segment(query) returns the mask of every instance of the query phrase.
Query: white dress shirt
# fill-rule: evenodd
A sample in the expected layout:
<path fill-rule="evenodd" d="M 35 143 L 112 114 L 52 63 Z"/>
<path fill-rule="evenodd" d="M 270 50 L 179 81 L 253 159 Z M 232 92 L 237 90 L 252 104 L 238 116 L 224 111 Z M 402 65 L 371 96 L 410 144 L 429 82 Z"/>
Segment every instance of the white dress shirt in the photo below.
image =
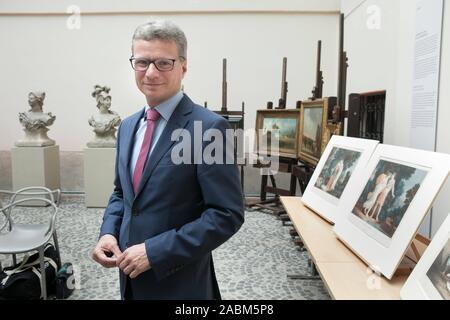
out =
<path fill-rule="evenodd" d="M 180 90 L 179 92 L 167 100 L 163 102 L 155 107 L 160 114 L 161 115 L 158 121 L 154 130 L 150 150 L 147 159 L 151 154 L 155 146 L 168 122 L 173 112 L 183 97 L 183 94 Z M 133 177 L 136 164 L 140 151 L 143 141 L 147 126 L 146 119 L 146 113 L 150 106 L 145 106 L 144 117 L 140 120 L 138 129 L 134 137 L 134 141 L 132 153 L 130 169 L 130 173 L 131 177 Z"/>

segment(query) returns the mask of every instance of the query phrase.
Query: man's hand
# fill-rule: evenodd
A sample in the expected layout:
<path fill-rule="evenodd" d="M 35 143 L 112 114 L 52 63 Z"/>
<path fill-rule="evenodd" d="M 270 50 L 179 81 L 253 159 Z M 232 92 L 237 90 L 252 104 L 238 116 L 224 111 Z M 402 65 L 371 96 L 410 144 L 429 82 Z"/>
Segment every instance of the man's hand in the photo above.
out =
<path fill-rule="evenodd" d="M 125 274 L 130 276 L 130 278 L 135 278 L 141 273 L 150 269 L 150 263 L 148 259 L 145 247 L 145 242 L 137 245 L 132 246 L 125 250 L 121 256 L 117 260 L 117 265 Z"/>
<path fill-rule="evenodd" d="M 117 267 L 117 260 L 122 254 L 118 246 L 117 239 L 113 236 L 109 234 L 106 234 L 100 238 L 97 244 L 92 253 L 92 258 L 104 267 L 108 268 Z"/>

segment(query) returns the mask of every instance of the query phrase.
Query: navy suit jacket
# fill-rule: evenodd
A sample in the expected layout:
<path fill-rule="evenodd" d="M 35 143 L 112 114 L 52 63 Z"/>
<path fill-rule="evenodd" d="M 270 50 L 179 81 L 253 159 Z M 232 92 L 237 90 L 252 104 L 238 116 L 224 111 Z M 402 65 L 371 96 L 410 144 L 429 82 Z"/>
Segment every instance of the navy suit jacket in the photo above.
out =
<path fill-rule="evenodd" d="M 185 94 L 170 118 L 144 168 L 138 191 L 134 194 L 130 172 L 130 161 L 135 133 L 144 110 L 134 114 L 123 121 L 118 131 L 117 146 L 115 187 L 104 214 L 100 235 L 111 234 L 117 238 L 121 252 L 131 246 L 145 242 L 146 251 L 152 268 L 132 280 L 120 270 L 120 282 L 122 298 L 126 285 L 126 281 L 130 281 L 134 299 L 221 299 L 215 275 L 211 252 L 237 232 L 244 221 L 243 199 L 237 166 L 233 164 L 193 164 L 193 162 L 175 165 L 171 159 L 172 148 L 186 139 L 179 129 L 186 129 L 194 142 L 194 121 L 200 121 L 202 125 L 202 133 L 209 128 L 219 129 L 225 138 L 225 129 L 229 128 L 228 122 L 222 117 L 193 103 Z M 210 142 L 206 141 L 199 144 L 190 143 L 191 161 L 203 151 Z M 171 141 L 181 134 L 179 141 Z"/>

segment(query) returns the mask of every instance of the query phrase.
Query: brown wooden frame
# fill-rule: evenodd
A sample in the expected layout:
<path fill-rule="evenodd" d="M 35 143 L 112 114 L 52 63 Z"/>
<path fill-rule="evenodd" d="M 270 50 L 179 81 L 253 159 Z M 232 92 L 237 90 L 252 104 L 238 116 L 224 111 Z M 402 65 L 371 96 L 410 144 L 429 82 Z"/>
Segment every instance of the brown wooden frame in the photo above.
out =
<path fill-rule="evenodd" d="M 298 157 L 298 150 L 299 142 L 298 144 L 300 128 L 300 109 L 280 109 L 270 110 L 264 109 L 266 110 L 257 110 L 256 123 L 255 129 L 256 139 L 256 153 L 259 155 L 265 155 L 270 156 L 270 152 L 267 150 L 261 150 L 259 143 L 259 139 L 258 130 L 263 128 L 263 122 L 265 118 L 272 118 L 289 119 L 294 118 L 297 120 L 296 127 L 295 140 L 294 149 L 290 150 L 286 148 L 286 149 L 279 148 L 279 156 L 282 157 L 297 159 Z"/>

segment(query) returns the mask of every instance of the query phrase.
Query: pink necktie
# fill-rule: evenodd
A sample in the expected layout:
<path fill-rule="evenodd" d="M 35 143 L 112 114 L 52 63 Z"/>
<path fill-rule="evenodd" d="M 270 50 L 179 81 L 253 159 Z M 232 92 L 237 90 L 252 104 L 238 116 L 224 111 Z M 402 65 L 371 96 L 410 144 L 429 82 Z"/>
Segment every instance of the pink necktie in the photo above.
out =
<path fill-rule="evenodd" d="M 157 110 L 150 108 L 147 112 L 147 126 L 143 141 L 136 164 L 133 176 L 133 188 L 135 193 L 137 192 L 138 188 L 142 175 L 144 166 L 151 146 L 152 138 L 154 130 L 156 123 L 160 116 Z"/>

